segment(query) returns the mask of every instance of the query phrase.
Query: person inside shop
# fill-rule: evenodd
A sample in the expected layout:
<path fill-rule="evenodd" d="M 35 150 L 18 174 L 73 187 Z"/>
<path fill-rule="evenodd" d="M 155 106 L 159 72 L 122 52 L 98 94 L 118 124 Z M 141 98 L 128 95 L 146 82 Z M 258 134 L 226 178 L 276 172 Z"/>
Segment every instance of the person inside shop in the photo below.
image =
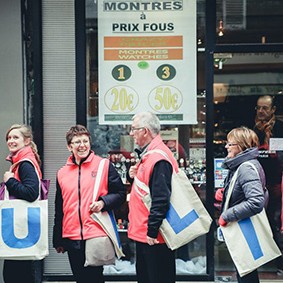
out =
<path fill-rule="evenodd" d="M 282 225 L 281 221 L 282 199 L 281 185 L 283 166 L 283 152 L 270 150 L 270 138 L 282 138 L 283 143 L 283 122 L 276 117 L 275 113 L 276 111 L 275 98 L 269 95 L 259 96 L 257 102 L 254 130 L 258 136 L 259 140 L 259 160 L 264 169 L 266 177 L 266 186 L 269 192 L 269 202 L 266 210 L 267 214 L 275 240 L 282 252 L 283 250 L 283 236 L 280 230 Z M 283 275 L 283 257 L 279 257 L 276 261 L 278 275 Z"/>
<path fill-rule="evenodd" d="M 3 181 L 4 181 L 10 196 L 19 199 L 31 202 L 35 201 L 39 196 L 39 180 L 42 176 L 40 167 L 41 163 L 40 157 L 37 150 L 37 147 L 33 140 L 32 130 L 28 125 L 14 124 L 8 130 L 6 134 L 6 142 L 10 153 L 6 159 L 8 161 L 12 164 L 13 169 L 4 173 Z M 38 260 L 11 260 L 5 259 L 3 269 L 3 278 L 5 283 L 11 283 L 18 282 L 20 276 L 20 281 L 24 283 L 32 283 L 39 282 L 37 276 L 37 268 L 40 268 L 41 262 Z"/>
<path fill-rule="evenodd" d="M 173 170 L 178 170 L 178 164 L 169 148 L 164 143 L 160 135 L 160 122 L 157 116 L 150 112 L 141 112 L 133 116 L 130 133 L 138 147 L 140 161 L 129 169 L 129 176 L 132 187 L 130 195 L 129 208 L 129 218 L 128 237 L 136 242 L 136 265 L 137 279 L 138 283 L 171 283 L 175 282 L 176 267 L 175 264 L 175 253 L 170 249 L 167 246 L 159 231 L 159 228 L 169 208 L 171 189 L 171 178 Z M 141 196 L 142 189 L 138 186 L 137 179 L 149 187 L 152 203 L 150 211 L 146 208 Z M 161 150 L 167 154 L 170 159 L 170 163 L 162 154 L 148 152 L 157 149 Z"/>
<path fill-rule="evenodd" d="M 254 215 L 261 212 L 267 200 L 267 195 L 264 191 L 265 185 L 265 176 L 264 171 L 257 158 L 259 154 L 258 149 L 259 142 L 257 136 L 254 131 L 246 127 L 239 127 L 230 131 L 227 136 L 227 143 L 225 147 L 227 151 L 227 155 L 223 163 L 222 167 L 228 170 L 228 174 L 224 181 L 224 189 L 221 214 L 218 222 L 220 226 L 225 226 L 230 222 L 238 221 Z M 241 278 L 237 270 L 237 278 L 239 283 L 259 283 L 258 271 L 254 270 Z M 223 211 L 229 187 L 233 176 L 238 168 L 238 173 L 229 202 L 228 207 L 225 211 Z M 253 163 L 256 168 L 258 173 L 248 164 L 245 164 L 246 161 Z M 239 236 L 235 235 L 235 245 Z"/>
<path fill-rule="evenodd" d="M 101 179 L 101 183 L 96 201 L 92 202 L 93 192 L 99 164 L 102 158 L 96 155 L 91 149 L 91 138 L 90 133 L 87 128 L 81 125 L 75 125 L 70 128 L 66 134 L 67 147 L 71 154 L 68 158 L 66 164 L 57 172 L 55 206 L 55 212 L 53 234 L 53 246 L 59 254 L 67 251 L 70 265 L 76 282 L 81 283 L 89 283 L 93 282 L 100 283 L 104 283 L 103 272 L 103 266 L 85 266 L 85 245 L 86 239 L 102 236 L 106 236 L 104 231 L 90 216 L 93 212 L 108 211 L 119 207 L 125 201 L 126 195 L 126 190 L 119 175 L 111 162 L 107 159 L 106 169 L 102 174 Z"/>

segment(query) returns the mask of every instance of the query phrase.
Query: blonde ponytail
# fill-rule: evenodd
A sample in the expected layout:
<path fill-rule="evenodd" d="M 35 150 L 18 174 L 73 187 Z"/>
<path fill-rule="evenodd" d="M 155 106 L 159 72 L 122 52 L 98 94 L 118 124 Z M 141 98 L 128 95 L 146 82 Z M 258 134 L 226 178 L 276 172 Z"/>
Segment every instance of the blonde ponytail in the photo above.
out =
<path fill-rule="evenodd" d="M 41 161 L 40 157 L 38 153 L 37 146 L 34 142 L 35 141 L 31 141 L 30 146 L 31 147 L 37 161 L 39 165 L 40 167 L 41 165 Z"/>

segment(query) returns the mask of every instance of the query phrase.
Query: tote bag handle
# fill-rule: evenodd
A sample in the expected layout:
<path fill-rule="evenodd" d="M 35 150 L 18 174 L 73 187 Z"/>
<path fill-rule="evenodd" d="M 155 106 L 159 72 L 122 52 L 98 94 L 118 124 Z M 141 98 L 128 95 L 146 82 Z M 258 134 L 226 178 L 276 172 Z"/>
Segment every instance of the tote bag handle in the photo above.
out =
<path fill-rule="evenodd" d="M 32 161 L 33 160 L 27 159 L 29 158 L 25 158 L 17 162 L 12 164 L 10 167 L 9 171 L 12 172 L 16 167 L 16 166 L 25 161 L 26 161 L 30 162 L 33 166 L 37 175 L 39 182 L 39 194 L 37 199 L 38 201 L 41 197 L 41 179 L 39 175 L 39 173 L 36 167 Z M 4 198 L 4 200 L 8 200 L 9 198 L 9 193 L 5 185 Z"/>
<path fill-rule="evenodd" d="M 98 193 L 99 188 L 101 181 L 101 179 L 104 167 L 106 160 L 107 159 L 102 159 L 99 164 L 99 165 L 96 178 L 94 186 L 93 194 L 93 198 L 92 202 L 94 202 L 96 200 Z"/>
<path fill-rule="evenodd" d="M 228 207 L 229 202 L 235 183 L 238 175 L 238 171 L 241 165 L 242 166 L 244 164 L 249 164 L 256 172 L 259 178 L 260 178 L 258 171 L 254 164 L 251 162 L 247 161 L 243 163 L 237 168 L 237 169 L 234 174 L 231 180 L 228 190 L 225 202 L 223 210 L 224 212 Z"/>

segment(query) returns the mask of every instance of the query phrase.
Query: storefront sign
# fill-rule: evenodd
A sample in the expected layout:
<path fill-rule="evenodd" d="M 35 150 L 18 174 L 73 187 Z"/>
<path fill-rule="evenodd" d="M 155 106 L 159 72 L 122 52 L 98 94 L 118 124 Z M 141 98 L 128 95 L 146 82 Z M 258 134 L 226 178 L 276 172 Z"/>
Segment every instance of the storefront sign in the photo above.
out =
<path fill-rule="evenodd" d="M 220 188 L 224 186 L 224 181 L 228 173 L 228 171 L 227 169 L 223 169 L 222 166 L 224 159 L 225 158 L 215 158 L 214 161 L 214 175 L 215 185 L 214 183 L 215 188 Z"/>
<path fill-rule="evenodd" d="M 132 116 L 136 113 L 143 111 L 150 111 L 156 113 L 163 124 L 197 124 L 196 109 L 196 0 L 167 1 L 163 0 L 158 1 L 142 0 L 122 1 L 98 0 L 98 29 L 99 51 L 99 124 L 130 124 Z"/>

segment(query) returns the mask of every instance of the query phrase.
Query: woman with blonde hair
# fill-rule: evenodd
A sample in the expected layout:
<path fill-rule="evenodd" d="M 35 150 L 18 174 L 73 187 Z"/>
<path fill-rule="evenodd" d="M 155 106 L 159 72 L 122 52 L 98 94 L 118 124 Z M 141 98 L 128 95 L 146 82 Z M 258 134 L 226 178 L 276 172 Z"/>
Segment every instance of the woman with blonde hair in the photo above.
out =
<path fill-rule="evenodd" d="M 26 201 L 31 202 L 35 201 L 39 196 L 39 183 L 42 176 L 40 166 L 41 162 L 37 151 L 37 147 L 33 140 L 32 129 L 26 125 L 15 124 L 9 128 L 6 134 L 6 142 L 10 153 L 6 159 L 7 161 L 11 162 L 11 166 L 12 170 L 6 171 L 3 178 L 7 189 L 9 193 L 10 198 L 26 200 Z M 25 260 L 5 260 L 4 263 L 3 273 L 4 283 L 11 283 L 18 282 L 19 278 L 22 283 L 36 283 L 35 274 L 35 264 L 39 263 L 39 261 Z"/>
<path fill-rule="evenodd" d="M 262 167 L 257 159 L 259 154 L 258 149 L 259 142 L 256 133 L 252 130 L 246 127 L 240 127 L 232 130 L 228 133 L 226 146 L 227 152 L 227 156 L 223 163 L 223 168 L 228 169 L 228 174 L 224 182 L 224 189 L 222 207 L 222 212 L 219 218 L 219 226 L 225 226 L 230 222 L 238 221 L 252 216 L 261 212 L 264 207 L 267 200 L 267 194 L 265 194 L 265 175 Z M 259 279 L 257 270 L 255 270 L 241 278 L 237 270 L 237 278 L 239 283 L 259 283 Z M 228 207 L 224 212 L 223 210 L 232 178 L 236 171 L 238 169 L 238 174 L 229 200 Z M 238 235 L 235 235 L 235 244 L 236 244 Z M 253 169 L 253 165 L 256 167 L 257 172 Z M 243 257 L 245 256 L 243 252 Z"/>

